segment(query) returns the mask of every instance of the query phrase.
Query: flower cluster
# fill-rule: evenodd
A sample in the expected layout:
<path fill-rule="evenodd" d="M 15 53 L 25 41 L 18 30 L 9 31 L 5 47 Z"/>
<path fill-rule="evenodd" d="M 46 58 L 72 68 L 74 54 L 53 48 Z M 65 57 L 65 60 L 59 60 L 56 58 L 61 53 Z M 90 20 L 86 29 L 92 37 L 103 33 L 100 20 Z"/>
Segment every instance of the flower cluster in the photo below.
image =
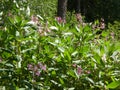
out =
<path fill-rule="evenodd" d="M 83 23 L 81 14 L 79 13 L 75 15 L 77 16 L 76 17 L 77 21 L 81 23 L 82 24 Z"/>
<path fill-rule="evenodd" d="M 31 19 L 32 22 L 34 22 L 34 24 L 38 24 L 39 22 L 39 20 L 37 16 L 32 16 Z"/>
<path fill-rule="evenodd" d="M 66 23 L 65 19 L 62 19 L 61 17 L 57 17 L 55 18 L 58 23 Z"/>
<path fill-rule="evenodd" d="M 37 76 L 40 76 L 41 72 L 42 71 L 46 71 L 46 65 L 43 65 L 43 64 L 39 62 L 39 63 L 35 65 L 31 64 L 27 64 L 29 65 L 27 66 L 29 71 L 32 71 L 33 74 Z"/>
<path fill-rule="evenodd" d="M 80 75 L 84 73 L 84 74 L 88 74 L 92 73 L 88 70 L 83 70 L 82 67 L 76 64 L 71 65 L 76 69 L 76 70 L 77 75 Z"/>
<path fill-rule="evenodd" d="M 31 21 L 27 23 L 30 24 L 35 25 L 39 34 L 42 36 L 47 36 L 49 32 L 50 34 L 51 31 L 48 27 L 48 22 L 46 22 L 43 26 L 42 22 L 41 24 L 39 19 L 43 20 L 42 17 L 41 18 L 38 14 L 37 16 L 33 15 L 31 17 Z"/>
<path fill-rule="evenodd" d="M 101 30 L 105 29 L 105 23 L 104 18 L 101 18 L 99 27 L 100 27 Z"/>
<path fill-rule="evenodd" d="M 104 30 L 106 26 L 105 23 L 104 18 L 101 18 L 98 22 L 98 23 L 92 25 L 92 27 L 93 29 L 97 29 Z"/>

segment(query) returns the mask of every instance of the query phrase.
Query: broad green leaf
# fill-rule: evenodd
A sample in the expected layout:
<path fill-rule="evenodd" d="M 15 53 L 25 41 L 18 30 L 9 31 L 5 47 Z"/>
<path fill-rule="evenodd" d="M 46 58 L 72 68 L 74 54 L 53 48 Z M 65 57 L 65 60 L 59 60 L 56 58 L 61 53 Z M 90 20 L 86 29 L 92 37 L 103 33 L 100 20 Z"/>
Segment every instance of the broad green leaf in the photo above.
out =
<path fill-rule="evenodd" d="M 80 28 L 79 30 L 78 26 L 75 26 L 75 29 L 79 32 L 80 32 Z"/>
<path fill-rule="evenodd" d="M 111 82 L 111 83 L 107 85 L 107 88 L 114 89 L 118 87 L 119 85 L 120 87 L 120 81 L 113 81 L 115 82 Z"/>
<path fill-rule="evenodd" d="M 65 50 L 63 47 L 58 47 L 58 50 L 63 53 Z"/>
<path fill-rule="evenodd" d="M 105 31 L 102 31 L 102 36 L 104 37 L 108 36 L 109 33 Z"/>
<path fill-rule="evenodd" d="M 63 85 L 64 85 L 64 82 L 62 78 L 59 78 L 60 83 Z"/>
<path fill-rule="evenodd" d="M 54 71 L 52 71 L 52 75 L 55 76 L 56 76 L 56 72 Z"/>
<path fill-rule="evenodd" d="M 76 77 L 74 71 L 72 70 L 70 70 L 66 73 L 69 75 L 75 78 Z"/>
<path fill-rule="evenodd" d="M 84 32 L 87 32 L 91 30 L 89 26 L 88 25 L 84 27 Z"/>
<path fill-rule="evenodd" d="M 68 51 L 65 51 L 64 54 L 66 59 L 70 61 L 71 59 L 71 57 Z"/>

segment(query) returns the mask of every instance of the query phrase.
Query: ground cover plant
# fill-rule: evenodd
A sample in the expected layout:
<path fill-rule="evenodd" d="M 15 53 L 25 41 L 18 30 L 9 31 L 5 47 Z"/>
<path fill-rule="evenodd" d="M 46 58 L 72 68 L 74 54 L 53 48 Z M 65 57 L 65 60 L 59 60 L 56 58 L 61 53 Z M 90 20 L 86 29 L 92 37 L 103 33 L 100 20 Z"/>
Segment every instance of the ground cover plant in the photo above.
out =
<path fill-rule="evenodd" d="M 35 9 L 30 8 L 31 1 L 29 4 L 27 1 L 18 1 L 14 2 L 11 0 L 2 0 L 1 3 L 2 8 L 0 14 L 0 89 L 13 90 L 119 90 L 120 88 L 120 36 L 120 23 L 118 20 L 113 24 L 109 24 L 107 29 L 102 30 L 98 27 L 94 28 L 93 26 L 99 24 L 97 20 L 91 24 L 91 23 L 80 24 L 75 20 L 74 16 L 71 16 L 71 20 L 69 21 L 69 16 L 67 19 L 69 22 L 65 23 L 61 23 L 60 19 L 56 18 L 53 18 L 52 14 L 55 8 L 48 12 L 49 16 L 45 15 L 44 8 L 39 12 L 40 14 L 35 13 Z M 8 9 L 6 4 L 10 3 L 14 3 L 11 6 L 10 10 Z M 46 1 L 42 3 L 52 4 L 52 1 L 45 0 Z"/>

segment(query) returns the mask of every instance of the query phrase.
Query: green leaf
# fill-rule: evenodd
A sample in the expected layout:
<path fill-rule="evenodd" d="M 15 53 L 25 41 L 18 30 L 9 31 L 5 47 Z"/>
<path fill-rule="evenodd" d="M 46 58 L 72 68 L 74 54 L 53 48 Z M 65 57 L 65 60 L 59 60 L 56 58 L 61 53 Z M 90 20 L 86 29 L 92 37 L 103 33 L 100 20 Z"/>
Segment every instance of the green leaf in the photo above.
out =
<path fill-rule="evenodd" d="M 107 85 L 107 88 L 114 89 L 118 87 L 119 85 L 120 87 L 120 81 L 113 81 L 115 82 L 111 82 L 111 83 Z"/>
<path fill-rule="evenodd" d="M 55 80 L 50 80 L 53 84 L 57 85 L 59 83 L 55 81 L 53 81 Z"/>
<path fill-rule="evenodd" d="M 69 75 L 75 78 L 76 77 L 74 71 L 72 70 L 70 70 L 66 73 Z"/>
<path fill-rule="evenodd" d="M 6 63 L 5 65 L 12 68 L 14 67 L 14 65 L 10 63 Z"/>
<path fill-rule="evenodd" d="M 65 58 L 70 61 L 71 60 L 71 56 L 67 50 L 65 53 L 64 51 Z"/>
<path fill-rule="evenodd" d="M 87 32 L 91 30 L 89 26 L 85 26 L 84 28 L 84 32 Z"/>
<path fill-rule="evenodd" d="M 64 52 L 64 48 L 62 47 L 58 47 L 58 50 L 63 53 Z"/>
<path fill-rule="evenodd" d="M 94 58 L 99 65 L 100 63 L 100 59 L 101 59 L 98 53 L 95 53 Z"/>
<path fill-rule="evenodd" d="M 102 31 L 102 36 L 104 37 L 108 36 L 109 33 L 105 31 Z"/>
<path fill-rule="evenodd" d="M 86 80 L 92 83 L 92 84 L 96 84 L 95 83 L 91 78 L 87 77 L 86 76 Z"/>
<path fill-rule="evenodd" d="M 63 85 L 64 85 L 64 83 L 63 79 L 59 78 L 60 83 Z"/>
<path fill-rule="evenodd" d="M 54 71 L 52 71 L 52 75 L 55 76 L 56 76 L 56 72 Z"/>
<path fill-rule="evenodd" d="M 95 59 L 97 64 L 104 66 L 105 65 L 103 61 L 102 62 L 102 57 L 97 53 L 95 53 L 94 59 Z"/>
<path fill-rule="evenodd" d="M 75 29 L 79 32 L 80 32 L 80 28 L 79 30 L 78 26 L 75 26 Z"/>

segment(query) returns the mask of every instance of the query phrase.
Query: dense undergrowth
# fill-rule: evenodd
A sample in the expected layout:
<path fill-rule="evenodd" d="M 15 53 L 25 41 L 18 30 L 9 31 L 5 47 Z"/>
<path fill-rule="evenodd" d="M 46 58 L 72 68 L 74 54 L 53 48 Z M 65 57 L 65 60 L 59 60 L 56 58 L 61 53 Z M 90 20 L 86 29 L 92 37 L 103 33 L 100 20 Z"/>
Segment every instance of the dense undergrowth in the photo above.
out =
<path fill-rule="evenodd" d="M 18 5 L 16 9 L 16 5 L 20 3 L 15 3 L 15 11 L 9 12 L 1 12 L 1 16 L 0 37 L 0 87 L 1 89 L 5 88 L 7 90 L 65 90 L 112 90 L 110 89 L 116 90 L 120 90 L 120 22 L 117 21 L 113 24 L 109 24 L 107 28 L 103 30 L 99 35 L 97 32 L 101 31 L 99 28 L 93 28 L 93 25 L 88 23 L 84 25 L 84 26 L 75 21 L 73 16 L 70 22 L 64 23 L 60 23 L 55 19 L 47 16 L 38 15 L 34 15 L 30 13 L 31 9 L 23 4 L 24 9 L 22 11 Z M 95 21 L 95 25 L 96 23 L 98 21 Z"/>

